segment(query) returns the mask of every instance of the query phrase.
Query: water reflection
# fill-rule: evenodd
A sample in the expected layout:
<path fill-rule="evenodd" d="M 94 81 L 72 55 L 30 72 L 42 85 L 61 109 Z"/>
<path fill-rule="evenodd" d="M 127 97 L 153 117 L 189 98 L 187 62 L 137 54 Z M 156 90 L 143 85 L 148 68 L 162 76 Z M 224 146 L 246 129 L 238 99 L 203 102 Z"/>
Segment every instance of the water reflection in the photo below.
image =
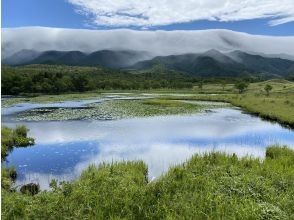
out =
<path fill-rule="evenodd" d="M 32 147 L 15 149 L 8 157 L 8 164 L 16 167 L 19 174 L 18 184 L 34 181 L 39 183 L 46 188 L 50 179 L 55 178 L 62 180 L 67 180 L 75 178 L 90 164 L 98 164 L 105 161 L 107 162 L 125 160 L 144 160 L 148 166 L 150 180 L 168 170 L 170 166 L 184 162 L 195 153 L 200 153 L 214 150 L 235 153 L 240 156 L 250 155 L 259 157 L 263 157 L 266 146 L 278 143 L 294 147 L 294 135 L 293 131 L 286 129 L 275 123 L 266 122 L 256 117 L 245 114 L 236 109 L 223 108 L 214 110 L 208 113 L 204 113 L 187 116 L 171 116 L 129 119 L 112 121 L 73 121 L 51 122 L 29 122 L 25 123 L 30 129 L 30 135 L 36 138 L 36 145 Z M 5 124 L 9 126 L 15 126 L 14 122 Z"/>

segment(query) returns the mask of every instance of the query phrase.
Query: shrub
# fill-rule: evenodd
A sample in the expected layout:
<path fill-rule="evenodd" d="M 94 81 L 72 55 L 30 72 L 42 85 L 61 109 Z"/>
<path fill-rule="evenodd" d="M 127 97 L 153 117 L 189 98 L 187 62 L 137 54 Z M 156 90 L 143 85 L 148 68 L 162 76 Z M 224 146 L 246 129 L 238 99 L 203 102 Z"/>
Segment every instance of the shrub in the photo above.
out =
<path fill-rule="evenodd" d="M 19 137 L 21 137 L 26 138 L 27 136 L 28 131 L 30 130 L 23 125 L 19 125 L 21 126 L 17 126 L 14 131 L 16 136 Z"/>
<path fill-rule="evenodd" d="M 21 137 L 16 137 L 15 140 L 15 146 L 19 146 L 23 147 L 33 145 L 34 143 L 34 139 L 32 138 L 27 138 L 20 136 Z"/>
<path fill-rule="evenodd" d="M 22 186 L 21 185 L 20 191 L 21 193 L 29 195 L 33 195 L 32 196 L 38 193 L 39 193 L 40 189 L 40 188 L 39 184 L 31 183 L 27 184 L 26 184 Z"/>
<path fill-rule="evenodd" d="M 266 90 L 267 96 L 269 96 L 269 92 L 274 88 L 270 85 L 268 84 L 266 84 L 264 88 L 265 92 Z"/>
<path fill-rule="evenodd" d="M 242 93 L 247 89 L 248 85 L 246 82 L 240 82 L 236 84 L 235 83 L 235 88 L 239 91 L 240 95 Z"/>
<path fill-rule="evenodd" d="M 288 105 L 289 103 L 290 105 L 290 101 L 289 100 L 285 100 L 284 103 Z"/>

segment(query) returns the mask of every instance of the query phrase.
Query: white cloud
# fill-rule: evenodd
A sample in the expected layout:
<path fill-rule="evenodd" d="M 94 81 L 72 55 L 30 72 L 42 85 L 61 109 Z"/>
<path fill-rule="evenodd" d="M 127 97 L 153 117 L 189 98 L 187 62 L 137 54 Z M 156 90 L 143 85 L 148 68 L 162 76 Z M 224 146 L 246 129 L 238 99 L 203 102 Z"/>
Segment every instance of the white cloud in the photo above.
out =
<path fill-rule="evenodd" d="M 293 0 L 207 0 L 145 0 L 143 1 L 137 0 L 66 0 L 70 3 L 76 6 L 76 11 L 89 17 L 92 23 L 96 25 L 109 26 L 137 26 L 146 27 L 188 22 L 199 20 L 236 21 L 263 18 L 270 19 L 269 25 L 277 25 L 289 22 L 294 21 L 294 4 Z"/>
<path fill-rule="evenodd" d="M 91 52 L 104 49 L 123 50 L 134 50 L 147 51 L 154 55 L 165 55 L 191 53 L 197 53 L 204 52 L 211 49 L 215 49 L 223 52 L 235 50 L 240 50 L 249 52 L 271 54 L 277 54 L 284 53 L 294 56 L 294 36 L 284 37 L 279 37 L 252 35 L 228 30 L 212 30 L 178 31 L 139 31 L 123 29 L 109 30 L 62 29 L 58 28 L 33 27 L 25 27 L 21 28 L 2 28 L 2 57 L 6 57 L 23 49 L 30 49 L 39 51 L 54 50 L 61 50 L 65 51 L 74 50 L 79 50 L 85 52 Z"/>

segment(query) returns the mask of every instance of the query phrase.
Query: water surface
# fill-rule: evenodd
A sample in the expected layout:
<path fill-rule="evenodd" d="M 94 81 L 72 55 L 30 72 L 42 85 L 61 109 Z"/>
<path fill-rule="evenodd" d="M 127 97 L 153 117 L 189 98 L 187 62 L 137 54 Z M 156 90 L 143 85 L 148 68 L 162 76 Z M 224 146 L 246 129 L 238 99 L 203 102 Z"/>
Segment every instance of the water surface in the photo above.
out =
<path fill-rule="evenodd" d="M 39 182 L 43 188 L 47 188 L 51 179 L 70 180 L 79 176 L 81 172 L 91 164 L 97 164 L 104 162 L 127 160 L 143 160 L 148 166 L 150 179 L 154 179 L 167 171 L 169 167 L 184 162 L 194 154 L 215 150 L 231 153 L 235 153 L 240 156 L 250 155 L 263 158 L 266 146 L 274 144 L 284 144 L 294 148 L 294 132 L 282 127 L 278 124 L 264 121 L 257 117 L 242 113 L 239 109 L 229 108 L 219 108 L 208 112 L 183 116 L 167 116 L 106 121 L 52 121 L 30 122 L 6 122 L 5 125 L 13 127 L 17 124 L 25 124 L 30 130 L 29 135 L 35 138 L 36 145 L 25 148 L 15 148 L 8 157 L 6 164 L 15 166 L 19 175 L 16 184 L 21 184 L 31 182 Z"/>

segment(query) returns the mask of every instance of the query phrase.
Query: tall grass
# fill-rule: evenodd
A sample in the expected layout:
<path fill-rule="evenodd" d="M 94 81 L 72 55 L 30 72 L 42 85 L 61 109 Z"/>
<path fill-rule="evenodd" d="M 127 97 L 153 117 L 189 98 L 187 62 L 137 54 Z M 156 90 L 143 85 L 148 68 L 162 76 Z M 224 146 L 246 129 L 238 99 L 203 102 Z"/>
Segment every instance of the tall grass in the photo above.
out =
<path fill-rule="evenodd" d="M 249 158 L 239 158 L 235 155 L 227 155 L 223 153 L 214 152 L 203 155 L 196 155 L 190 160 L 183 164 L 170 169 L 166 174 L 155 181 L 147 182 L 147 166 L 142 162 L 127 162 L 107 164 L 103 164 L 98 167 L 92 166 L 85 171 L 78 180 L 70 183 L 63 183 L 59 186 L 56 182 L 52 182 L 52 191 L 44 191 L 34 196 L 22 195 L 17 192 L 2 191 L 2 219 L 294 219 L 294 151 L 290 148 L 273 146 L 266 150 L 266 156 L 264 160 Z"/>

